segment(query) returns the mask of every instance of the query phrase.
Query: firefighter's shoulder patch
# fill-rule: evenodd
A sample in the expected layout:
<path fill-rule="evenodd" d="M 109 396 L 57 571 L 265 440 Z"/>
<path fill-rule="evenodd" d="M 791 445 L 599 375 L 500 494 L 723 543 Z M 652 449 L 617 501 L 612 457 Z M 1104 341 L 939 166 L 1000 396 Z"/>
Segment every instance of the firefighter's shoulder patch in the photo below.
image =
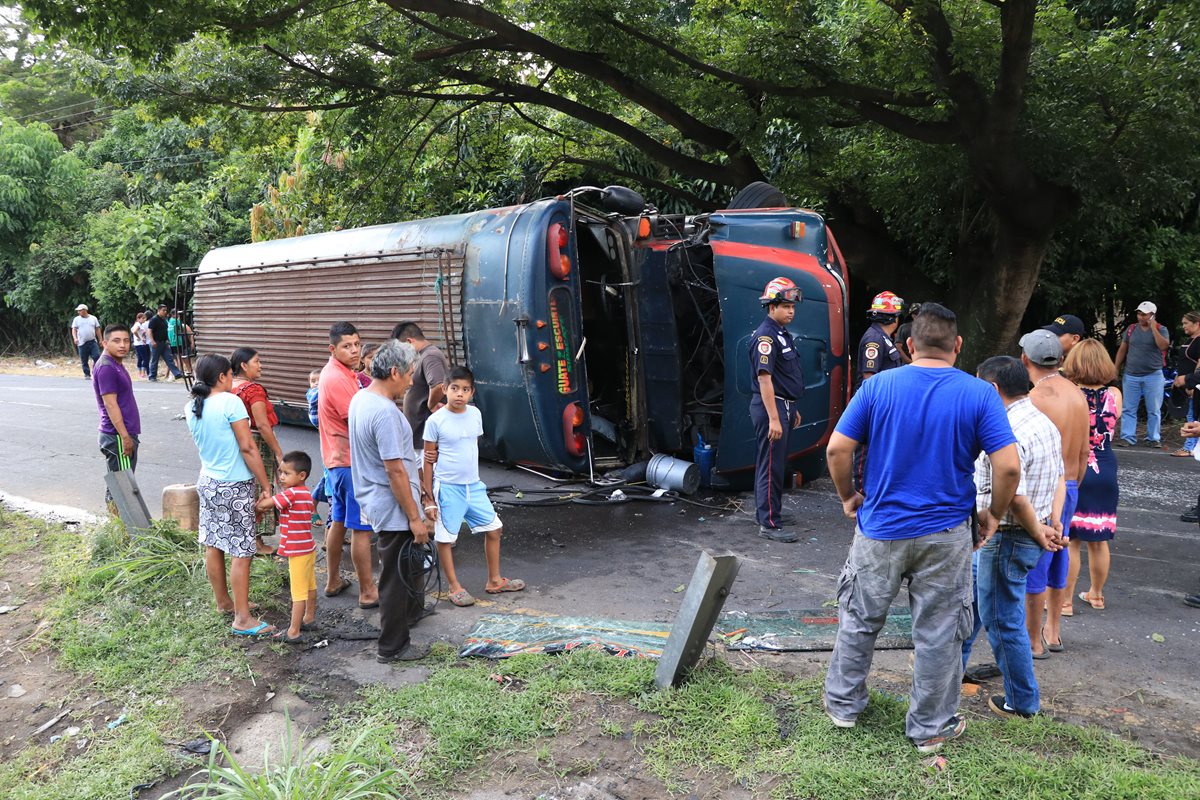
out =
<path fill-rule="evenodd" d="M 770 337 L 760 337 L 757 346 L 758 352 L 764 356 L 769 356 L 771 353 L 773 348 L 773 344 Z"/>

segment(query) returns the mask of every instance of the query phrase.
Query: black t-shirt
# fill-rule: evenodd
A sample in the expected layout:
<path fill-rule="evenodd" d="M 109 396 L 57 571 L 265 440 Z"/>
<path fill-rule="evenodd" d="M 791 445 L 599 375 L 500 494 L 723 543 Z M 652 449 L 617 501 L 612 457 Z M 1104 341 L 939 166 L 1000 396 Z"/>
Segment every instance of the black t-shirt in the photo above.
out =
<path fill-rule="evenodd" d="M 1197 336 L 1186 344 L 1180 347 L 1177 362 L 1177 373 L 1181 375 L 1189 374 L 1196 371 L 1197 363 L 1200 362 L 1200 336 Z"/>
<path fill-rule="evenodd" d="M 160 316 L 156 314 L 151 319 L 148 324 L 153 339 L 156 344 L 164 343 L 168 341 L 168 329 L 166 320 Z"/>

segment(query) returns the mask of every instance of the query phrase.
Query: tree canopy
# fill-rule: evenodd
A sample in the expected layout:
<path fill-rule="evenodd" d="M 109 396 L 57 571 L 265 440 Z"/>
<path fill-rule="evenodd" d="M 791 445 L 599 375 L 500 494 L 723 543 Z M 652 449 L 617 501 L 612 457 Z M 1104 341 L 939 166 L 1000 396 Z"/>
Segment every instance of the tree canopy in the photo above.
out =
<path fill-rule="evenodd" d="M 943 299 L 961 312 L 974 357 L 1010 346 L 1021 327 L 1067 310 L 1112 323 L 1133 298 L 1156 292 L 1166 314 L 1174 303 L 1195 303 L 1200 125 L 1192 109 L 1200 88 L 1195 4 L 1118 0 L 866 0 L 772 3 L 755 0 L 705 0 L 678 5 L 626 0 L 483 0 L 280 1 L 251 4 L 221 0 L 164 3 L 28 0 L 25 10 L 52 38 L 91 52 L 79 74 L 99 96 L 152 108 L 158 116 L 233 121 L 242 137 L 267 114 L 289 119 L 309 111 L 309 141 L 273 151 L 273 172 L 260 176 L 260 222 L 310 231 L 531 198 L 561 182 L 588 175 L 636 184 L 663 208 L 705 210 L 720 206 L 743 184 L 765 178 L 829 217 L 851 262 L 860 297 L 886 287 L 914 299 Z M 261 131 L 251 153 L 269 151 Z"/>

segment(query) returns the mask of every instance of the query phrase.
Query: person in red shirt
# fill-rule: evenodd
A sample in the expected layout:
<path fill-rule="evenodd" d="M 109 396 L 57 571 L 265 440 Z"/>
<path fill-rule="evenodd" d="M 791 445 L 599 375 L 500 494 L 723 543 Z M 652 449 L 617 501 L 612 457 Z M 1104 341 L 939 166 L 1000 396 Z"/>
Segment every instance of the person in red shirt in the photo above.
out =
<path fill-rule="evenodd" d="M 276 477 L 283 490 L 274 496 L 261 499 L 256 505 L 259 511 L 276 510 L 280 513 L 280 536 L 277 554 L 288 559 L 292 609 L 290 625 L 285 635 L 277 634 L 277 638 L 282 638 L 289 643 L 301 643 L 303 626 L 314 623 L 316 610 L 315 545 L 311 530 L 314 504 L 306 482 L 312 468 L 310 456 L 301 451 L 292 451 L 284 454 Z"/>
<path fill-rule="evenodd" d="M 341 594 L 351 583 L 342 579 L 340 572 L 342 549 L 346 530 L 351 530 L 351 556 L 359 582 L 359 604 L 361 608 L 376 608 L 379 604 L 378 590 L 373 577 L 371 563 L 370 526 L 361 521 L 359 506 L 355 499 L 351 474 L 348 417 L 350 401 L 360 389 L 356 371 L 360 363 L 361 341 L 356 329 L 350 322 L 338 322 L 330 328 L 330 359 L 321 372 L 318 384 L 318 422 L 322 459 L 328 472 L 326 487 L 329 498 L 331 522 L 326 539 L 328 574 L 325 595 L 331 597 Z"/>

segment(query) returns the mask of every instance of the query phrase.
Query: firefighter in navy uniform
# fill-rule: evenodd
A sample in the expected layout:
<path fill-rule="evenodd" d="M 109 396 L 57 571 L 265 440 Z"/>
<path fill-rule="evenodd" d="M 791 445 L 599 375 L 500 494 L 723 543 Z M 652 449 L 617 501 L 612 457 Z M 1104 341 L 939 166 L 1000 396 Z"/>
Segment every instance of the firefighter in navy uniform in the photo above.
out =
<path fill-rule="evenodd" d="M 854 386 L 855 390 L 871 376 L 888 369 L 902 366 L 906 363 L 905 356 L 892 338 L 898 327 L 903 308 L 903 299 L 889 291 L 885 291 L 875 296 L 867 315 L 871 324 L 860 340 Z M 866 446 L 861 444 L 855 449 L 853 465 L 854 486 L 860 492 L 864 491 L 863 472 L 865 466 Z"/>
<path fill-rule="evenodd" d="M 899 321 L 903 308 L 903 300 L 892 292 L 886 291 L 876 295 L 868 312 L 868 318 L 872 323 L 859 342 L 855 389 L 870 376 L 888 369 L 901 366 L 905 363 L 903 354 L 892 338 L 899 326 Z"/>
<path fill-rule="evenodd" d="M 796 534 L 783 529 L 781 523 L 781 502 L 784 483 L 789 430 L 799 426 L 801 419 L 795 403 L 803 393 L 804 383 L 799 359 L 792 336 L 786 326 L 793 320 L 801 292 L 791 280 L 781 277 L 768 282 L 760 301 L 767 310 L 767 316 L 751 337 L 750 357 L 755 380 L 751 381 L 752 398 L 749 409 L 757 440 L 755 483 L 756 516 L 760 535 L 771 540 L 790 543 L 798 540 Z"/>

